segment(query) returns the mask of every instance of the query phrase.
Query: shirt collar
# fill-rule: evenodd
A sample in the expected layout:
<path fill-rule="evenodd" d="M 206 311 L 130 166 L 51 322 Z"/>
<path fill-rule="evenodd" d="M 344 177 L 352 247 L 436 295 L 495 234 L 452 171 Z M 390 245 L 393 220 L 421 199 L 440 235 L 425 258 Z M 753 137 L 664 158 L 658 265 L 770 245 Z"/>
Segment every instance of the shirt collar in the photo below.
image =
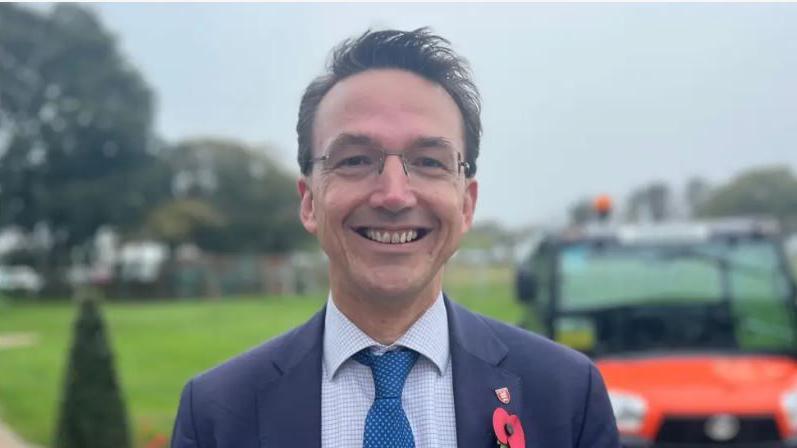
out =
<path fill-rule="evenodd" d="M 435 301 L 407 331 L 403 336 L 390 346 L 385 346 L 372 339 L 347 318 L 335 305 L 330 292 L 327 303 L 323 340 L 323 360 L 327 373 L 330 378 L 334 376 L 343 364 L 353 355 L 363 349 L 374 346 L 377 351 L 385 351 L 395 347 L 402 346 L 416 351 L 431 361 L 438 370 L 438 374 L 443 375 L 448 364 L 450 355 L 447 313 L 441 292 Z"/>

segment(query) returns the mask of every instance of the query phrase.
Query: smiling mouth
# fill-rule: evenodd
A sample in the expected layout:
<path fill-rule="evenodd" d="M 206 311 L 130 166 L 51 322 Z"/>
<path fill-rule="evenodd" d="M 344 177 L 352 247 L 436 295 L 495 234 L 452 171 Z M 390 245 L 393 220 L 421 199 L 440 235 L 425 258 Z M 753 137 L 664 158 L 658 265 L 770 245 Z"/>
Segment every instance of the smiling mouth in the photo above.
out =
<path fill-rule="evenodd" d="M 420 240 L 430 232 L 426 229 L 418 228 L 394 231 L 364 227 L 358 227 L 354 231 L 366 239 L 384 244 L 404 244 Z"/>

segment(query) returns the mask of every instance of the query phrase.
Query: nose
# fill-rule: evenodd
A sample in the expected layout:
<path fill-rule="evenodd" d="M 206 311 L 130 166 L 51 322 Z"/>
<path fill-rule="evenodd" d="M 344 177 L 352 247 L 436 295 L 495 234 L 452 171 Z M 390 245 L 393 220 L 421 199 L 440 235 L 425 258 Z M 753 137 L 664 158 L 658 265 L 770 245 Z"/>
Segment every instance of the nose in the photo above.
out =
<path fill-rule="evenodd" d="M 399 157 L 393 156 L 388 156 L 384 161 L 383 169 L 381 174 L 377 176 L 377 187 L 370 197 L 370 205 L 375 208 L 382 208 L 393 212 L 397 212 L 415 206 L 417 202 L 417 198 L 410 184 L 410 180 L 404 169 L 402 161 Z"/>

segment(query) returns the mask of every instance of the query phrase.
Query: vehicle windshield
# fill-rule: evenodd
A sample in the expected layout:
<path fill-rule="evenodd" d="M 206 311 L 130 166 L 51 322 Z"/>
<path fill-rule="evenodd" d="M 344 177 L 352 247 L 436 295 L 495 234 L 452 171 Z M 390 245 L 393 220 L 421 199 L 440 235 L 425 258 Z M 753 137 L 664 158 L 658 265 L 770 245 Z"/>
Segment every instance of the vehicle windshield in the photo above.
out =
<path fill-rule="evenodd" d="M 739 349 L 747 351 L 790 352 L 797 348 L 789 275 L 781 262 L 774 242 L 761 239 L 725 239 L 696 244 L 624 244 L 608 242 L 581 243 L 565 246 L 559 256 L 559 274 L 560 296 L 555 310 L 554 329 L 557 340 L 595 355 L 658 349 Z"/>

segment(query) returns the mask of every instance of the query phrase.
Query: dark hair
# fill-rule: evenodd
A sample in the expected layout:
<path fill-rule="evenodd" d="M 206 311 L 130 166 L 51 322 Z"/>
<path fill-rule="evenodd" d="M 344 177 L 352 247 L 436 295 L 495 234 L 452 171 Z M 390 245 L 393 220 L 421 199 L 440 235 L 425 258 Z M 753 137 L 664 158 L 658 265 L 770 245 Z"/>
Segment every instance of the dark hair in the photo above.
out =
<path fill-rule="evenodd" d="M 386 30 L 373 32 L 369 30 L 358 38 L 346 40 L 333 50 L 327 69 L 327 73 L 314 79 L 306 89 L 301 100 L 296 130 L 298 135 L 298 161 L 302 174 L 308 175 L 312 166 L 312 135 L 316 112 L 321 101 L 331 88 L 343 79 L 370 69 L 394 68 L 408 71 L 441 85 L 455 101 L 463 118 L 465 149 L 465 160 L 470 165 L 465 175 L 470 178 L 475 174 L 481 134 L 481 122 L 480 118 L 481 102 L 479 93 L 472 79 L 468 63 L 451 49 L 449 41 L 431 33 L 427 27 L 411 31 Z"/>

